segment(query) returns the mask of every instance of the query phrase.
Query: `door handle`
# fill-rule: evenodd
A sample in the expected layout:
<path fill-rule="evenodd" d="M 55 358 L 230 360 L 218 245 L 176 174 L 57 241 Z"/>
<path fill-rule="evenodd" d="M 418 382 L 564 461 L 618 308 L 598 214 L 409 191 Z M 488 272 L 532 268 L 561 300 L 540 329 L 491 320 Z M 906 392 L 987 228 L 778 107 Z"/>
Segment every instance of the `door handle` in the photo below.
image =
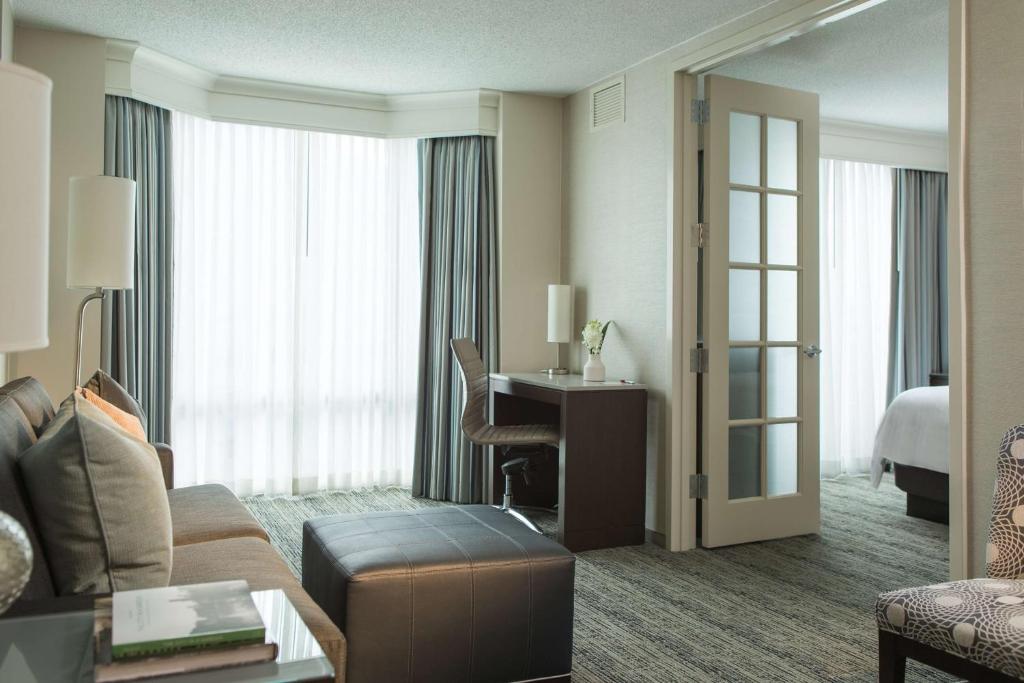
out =
<path fill-rule="evenodd" d="M 822 353 L 822 349 L 814 344 L 805 347 L 802 351 L 808 358 L 814 359 Z"/>

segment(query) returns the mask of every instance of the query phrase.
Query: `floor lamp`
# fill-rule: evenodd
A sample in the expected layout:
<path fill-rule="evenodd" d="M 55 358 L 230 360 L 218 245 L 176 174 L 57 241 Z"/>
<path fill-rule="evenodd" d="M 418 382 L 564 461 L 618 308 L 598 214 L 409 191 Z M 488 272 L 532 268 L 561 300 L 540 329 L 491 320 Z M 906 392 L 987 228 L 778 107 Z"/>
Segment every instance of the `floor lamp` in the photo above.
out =
<path fill-rule="evenodd" d="M 136 182 L 130 179 L 108 176 L 71 177 L 69 187 L 69 211 L 67 257 L 67 287 L 72 288 L 84 288 L 94 290 L 83 299 L 78 309 L 74 387 L 81 386 L 81 368 L 84 316 L 88 302 L 103 299 L 109 289 L 131 289 L 134 284 Z"/>
<path fill-rule="evenodd" d="M 49 195 L 51 98 L 52 82 L 43 75 L 14 64 L 0 62 L 0 246 L 0 354 L 48 347 Z M 32 566 L 32 548 L 23 527 L 14 517 L 0 511 L 0 613 L 4 612 L 20 595 L 30 577 Z"/>

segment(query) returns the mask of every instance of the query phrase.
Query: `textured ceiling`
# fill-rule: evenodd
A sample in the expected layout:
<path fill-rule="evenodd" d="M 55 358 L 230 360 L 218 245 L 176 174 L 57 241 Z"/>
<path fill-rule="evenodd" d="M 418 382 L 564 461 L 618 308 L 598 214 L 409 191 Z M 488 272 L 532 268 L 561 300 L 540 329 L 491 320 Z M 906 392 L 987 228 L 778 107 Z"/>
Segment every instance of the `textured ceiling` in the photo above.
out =
<path fill-rule="evenodd" d="M 730 62 L 713 72 L 734 77 L 819 93 L 822 117 L 944 133 L 947 129 L 947 107 L 948 3 L 943 0 L 888 0 L 879 5 L 791 40 Z"/>
<path fill-rule="evenodd" d="M 429 92 L 481 88 L 566 95 L 720 24 L 767 4 L 769 0 L 307 0 L 12 0 L 15 20 L 35 25 L 134 41 L 216 73 L 384 94 Z"/>

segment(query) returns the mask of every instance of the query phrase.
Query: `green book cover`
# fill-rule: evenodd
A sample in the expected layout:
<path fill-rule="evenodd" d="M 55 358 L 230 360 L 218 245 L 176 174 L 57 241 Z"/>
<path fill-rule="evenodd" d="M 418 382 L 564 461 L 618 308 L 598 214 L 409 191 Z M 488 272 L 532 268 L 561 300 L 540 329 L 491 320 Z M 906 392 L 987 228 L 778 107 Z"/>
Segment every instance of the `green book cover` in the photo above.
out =
<path fill-rule="evenodd" d="M 265 638 L 265 626 L 252 598 L 247 581 L 231 581 L 116 592 L 112 597 L 111 655 L 115 660 L 119 659 L 166 654 L 194 649 L 263 642 Z"/>

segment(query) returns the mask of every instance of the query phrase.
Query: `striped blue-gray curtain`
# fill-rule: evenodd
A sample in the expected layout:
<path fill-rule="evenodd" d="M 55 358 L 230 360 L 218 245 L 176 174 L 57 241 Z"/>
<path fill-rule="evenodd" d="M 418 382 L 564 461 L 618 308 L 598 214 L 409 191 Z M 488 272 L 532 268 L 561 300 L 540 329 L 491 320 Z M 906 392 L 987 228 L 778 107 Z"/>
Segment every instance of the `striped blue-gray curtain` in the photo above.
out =
<path fill-rule="evenodd" d="M 104 174 L 134 179 L 137 185 L 135 282 L 133 290 L 113 291 L 103 301 L 101 367 L 139 401 L 148 418 L 147 435 L 151 442 L 170 441 L 172 316 L 172 267 L 173 247 L 171 141 L 170 111 L 124 97 L 106 96 Z"/>
<path fill-rule="evenodd" d="M 493 137 L 470 136 L 419 140 L 422 298 L 419 381 L 413 492 L 415 496 L 466 503 L 481 501 L 484 464 L 482 448 L 471 444 L 462 434 L 460 423 L 463 396 L 460 375 L 449 345 L 451 338 L 472 337 L 488 369 L 496 368 L 498 355 L 495 160 Z"/>
<path fill-rule="evenodd" d="M 890 401 L 906 389 L 929 385 L 930 373 L 946 373 L 948 369 L 948 317 L 947 264 L 947 173 L 895 168 L 893 200 L 893 245 L 888 397 Z"/>

